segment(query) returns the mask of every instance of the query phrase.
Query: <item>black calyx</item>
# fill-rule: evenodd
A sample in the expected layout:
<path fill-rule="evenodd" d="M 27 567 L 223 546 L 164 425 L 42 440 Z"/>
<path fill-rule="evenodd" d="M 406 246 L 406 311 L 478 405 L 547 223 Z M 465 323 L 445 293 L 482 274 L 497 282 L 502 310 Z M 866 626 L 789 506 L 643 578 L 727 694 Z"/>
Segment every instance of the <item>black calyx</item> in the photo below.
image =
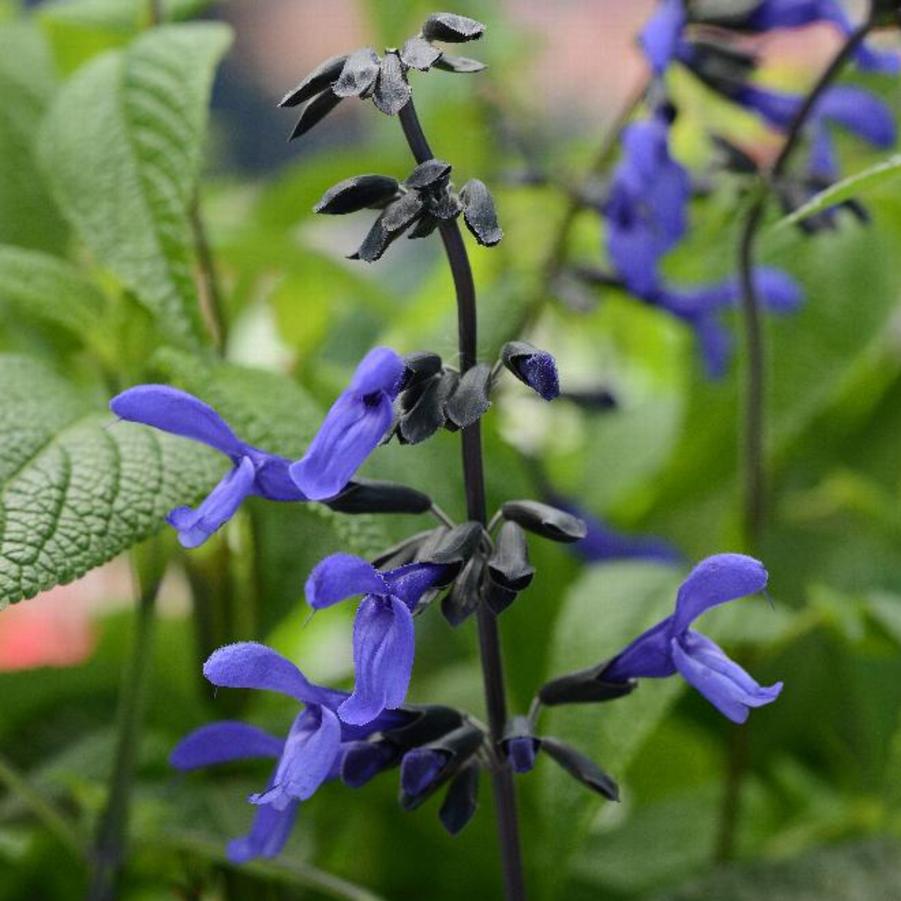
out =
<path fill-rule="evenodd" d="M 460 200 L 462 204 L 464 220 L 469 230 L 480 244 L 484 246 L 494 246 L 500 242 L 503 236 L 503 231 L 499 226 L 493 197 L 485 184 L 480 179 L 471 179 L 462 188 L 460 194 Z"/>
<path fill-rule="evenodd" d="M 447 418 L 459 428 L 465 428 L 477 422 L 490 407 L 491 367 L 487 364 L 481 363 L 471 368 L 463 374 L 455 391 L 446 405 Z"/>
<path fill-rule="evenodd" d="M 422 71 L 426 71 L 438 61 L 442 55 L 442 51 L 434 46 L 422 36 L 415 36 L 410 38 L 405 42 L 400 51 L 400 59 L 405 66 Z"/>
<path fill-rule="evenodd" d="M 443 598 L 441 604 L 441 611 L 448 623 L 453 627 L 457 627 L 472 615 L 478 608 L 481 596 L 481 588 L 484 570 L 484 560 L 481 556 L 477 555 L 470 558 L 454 581 L 450 590 Z"/>
<path fill-rule="evenodd" d="M 595 792 L 612 801 L 619 801 L 619 789 L 616 782 L 588 757 L 560 740 L 552 737 L 542 736 L 540 740 L 542 751 L 547 754 L 559 765 L 574 778 Z"/>
<path fill-rule="evenodd" d="M 440 372 L 414 385 L 399 395 L 396 404 L 397 416 L 396 433 L 401 442 L 407 444 L 417 444 L 429 438 L 447 423 L 446 405 L 456 389 L 460 379 L 459 375 L 455 370 L 444 369 Z"/>
<path fill-rule="evenodd" d="M 437 353 L 426 351 L 419 351 L 407 354 L 403 358 L 405 368 L 399 390 L 403 392 L 425 381 L 442 371 L 442 359 Z"/>
<path fill-rule="evenodd" d="M 367 96 L 372 90 L 380 71 L 380 59 L 377 53 L 371 48 L 366 47 L 356 51 L 348 56 L 339 76 L 332 89 L 335 94 L 342 98 Z"/>
<path fill-rule="evenodd" d="M 543 705 L 550 706 L 578 703 L 599 703 L 614 700 L 630 694 L 637 686 L 637 681 L 615 682 L 605 680 L 604 673 L 610 661 L 605 661 L 593 667 L 561 676 L 546 683 L 539 691 L 538 696 Z"/>
<path fill-rule="evenodd" d="M 485 26 L 474 19 L 452 13 L 440 12 L 431 15 L 422 26 L 422 36 L 428 41 L 440 41 L 448 43 L 461 43 L 480 39 L 485 30 Z"/>
<path fill-rule="evenodd" d="M 528 717 L 516 716 L 509 721 L 505 728 L 503 737 L 500 742 L 500 749 L 516 773 L 523 774 L 529 772 L 533 769 L 537 754 L 541 747 L 541 740 L 533 734 L 532 725 Z"/>
<path fill-rule="evenodd" d="M 445 797 L 439 810 L 439 819 L 450 835 L 458 835 L 469 822 L 477 811 L 480 767 L 477 761 L 471 760 L 451 779 Z"/>
<path fill-rule="evenodd" d="M 561 542 L 570 543 L 583 539 L 587 533 L 587 527 L 582 520 L 562 510 L 543 503 L 531 500 L 516 500 L 504 503 L 501 511 L 504 518 L 521 526 L 525 529 L 548 539 Z"/>
<path fill-rule="evenodd" d="M 485 536 L 483 525 L 477 522 L 465 522 L 450 528 L 439 528 L 434 530 L 428 540 L 421 546 L 417 555 L 417 562 L 437 564 L 446 566 L 448 571 L 443 584 L 449 584 L 461 571 L 464 566 L 476 552 Z"/>
<path fill-rule="evenodd" d="M 421 547 L 432 535 L 433 530 L 429 529 L 421 532 L 402 540 L 384 551 L 379 555 L 370 561 L 375 568 L 389 570 L 414 562 Z"/>
<path fill-rule="evenodd" d="M 412 94 L 406 75 L 405 68 L 401 61 L 400 57 L 396 51 L 388 51 L 382 58 L 373 96 L 373 102 L 379 110 L 388 115 L 396 115 L 408 102 Z"/>
<path fill-rule="evenodd" d="M 392 177 L 374 174 L 367 174 L 346 179 L 328 189 L 314 208 L 314 212 L 333 215 L 341 215 L 369 208 L 382 209 L 397 198 L 399 187 L 398 181 Z"/>
<path fill-rule="evenodd" d="M 402 484 L 358 478 L 348 484 L 338 496 L 325 503 L 330 509 L 347 514 L 360 514 L 367 513 L 420 514 L 428 511 L 432 504 L 431 498 L 422 492 Z"/>
<path fill-rule="evenodd" d="M 340 74 L 348 57 L 347 55 L 339 55 L 326 60 L 315 69 L 294 88 L 285 95 L 278 105 L 284 108 L 293 108 L 311 99 L 329 88 Z"/>

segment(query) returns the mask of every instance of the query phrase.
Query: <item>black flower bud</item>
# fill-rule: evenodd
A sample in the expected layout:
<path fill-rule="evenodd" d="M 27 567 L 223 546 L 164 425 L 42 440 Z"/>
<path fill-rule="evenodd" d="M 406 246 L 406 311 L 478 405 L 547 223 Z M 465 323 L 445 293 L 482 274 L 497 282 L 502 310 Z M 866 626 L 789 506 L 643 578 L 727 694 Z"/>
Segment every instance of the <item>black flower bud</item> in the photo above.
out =
<path fill-rule="evenodd" d="M 506 520 L 517 523 L 525 529 L 552 540 L 569 543 L 583 539 L 587 533 L 587 527 L 583 521 L 572 515 L 549 505 L 530 500 L 507 501 L 502 508 L 502 514 Z"/>
<path fill-rule="evenodd" d="M 575 779 L 609 800 L 619 801 L 619 789 L 615 781 L 595 764 L 590 758 L 556 738 L 542 736 L 540 740 L 542 751 L 546 753 Z"/>
<path fill-rule="evenodd" d="M 413 488 L 395 483 L 357 478 L 346 486 L 338 496 L 325 503 L 330 509 L 347 514 L 384 513 L 395 513 L 420 514 L 426 512 L 431 508 L 432 502 L 429 496 Z"/>
<path fill-rule="evenodd" d="M 581 671 L 570 673 L 547 682 L 539 691 L 538 697 L 545 706 L 553 706 L 574 703 L 594 703 L 614 700 L 629 694 L 634 690 L 638 683 L 633 680 L 626 682 L 612 682 L 604 679 L 603 675 L 609 661 L 605 661 L 595 666 Z"/>

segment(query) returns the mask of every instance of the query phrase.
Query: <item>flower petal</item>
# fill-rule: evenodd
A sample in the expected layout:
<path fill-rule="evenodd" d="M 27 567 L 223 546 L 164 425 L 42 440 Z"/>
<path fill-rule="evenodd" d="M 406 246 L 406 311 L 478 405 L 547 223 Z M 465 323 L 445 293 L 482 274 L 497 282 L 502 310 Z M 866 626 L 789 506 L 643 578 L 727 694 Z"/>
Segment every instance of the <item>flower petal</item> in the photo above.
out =
<path fill-rule="evenodd" d="M 412 616 L 406 605 L 397 598 L 378 598 L 369 595 L 362 602 L 356 616 L 354 627 L 354 640 L 355 688 L 350 698 L 337 709 L 342 720 L 352 724 L 365 724 L 375 719 L 384 709 L 399 707 L 405 699 L 413 664 L 415 638 Z"/>
<path fill-rule="evenodd" d="M 259 805 L 271 805 L 277 809 L 284 810 L 294 801 L 302 801 L 311 797 L 331 773 L 340 750 L 341 740 L 341 728 L 337 716 L 329 709 L 317 705 L 310 707 L 297 716 L 286 739 L 284 749 L 270 788 L 264 792 L 250 796 L 251 803 Z"/>
<path fill-rule="evenodd" d="M 112 412 L 121 419 L 141 423 L 206 444 L 228 455 L 235 457 L 243 454 L 245 446 L 215 410 L 204 402 L 185 392 L 166 385 L 149 384 L 133 387 L 121 393 L 110 401 L 109 405 Z"/>
<path fill-rule="evenodd" d="M 764 589 L 767 583 L 767 573 L 762 563 L 755 559 L 741 554 L 727 553 L 708 557 L 696 566 L 681 585 L 677 597 L 675 612 L 672 618 L 671 635 L 675 635 L 687 629 L 694 620 L 711 607 L 756 593 Z"/>
<path fill-rule="evenodd" d="M 347 390 L 362 396 L 379 391 L 385 391 L 392 401 L 396 396 L 405 367 L 402 359 L 393 349 L 386 347 L 376 347 L 369 351 L 357 367 Z"/>
<path fill-rule="evenodd" d="M 424 592 L 440 582 L 446 571 L 446 567 L 438 564 L 422 563 L 412 563 L 398 568 L 386 573 L 384 577 L 389 589 L 389 593 L 404 602 L 411 611 L 415 608 Z"/>
<path fill-rule="evenodd" d="M 680 638 L 672 638 L 671 647 L 673 660 L 681 675 L 722 713 L 735 723 L 743 723 L 748 719 L 749 708 L 766 705 L 775 700 L 781 692 L 784 683 L 779 682 L 769 687 L 760 686 L 748 673 L 730 659 L 714 642 L 697 632 L 689 631 Z"/>
<path fill-rule="evenodd" d="M 177 530 L 180 544 L 186 548 L 193 548 L 202 544 L 229 520 L 233 516 L 244 499 L 254 491 L 255 473 L 253 464 L 249 457 L 243 457 L 238 465 L 231 470 L 196 509 L 185 507 L 173 509 L 167 517 L 167 521 Z"/>
<path fill-rule="evenodd" d="M 282 753 L 283 741 L 254 726 L 239 721 L 223 721 L 202 726 L 181 739 L 170 754 L 169 763 L 181 771 L 242 759 L 260 757 L 277 757 Z"/>
<path fill-rule="evenodd" d="M 389 593 L 388 587 L 382 575 L 365 559 L 345 553 L 336 553 L 327 557 L 315 566 L 306 582 L 305 589 L 306 599 L 312 608 L 319 610 L 355 595 L 366 594 L 385 595 Z"/>
<path fill-rule="evenodd" d="M 856 136 L 879 148 L 885 149 L 894 145 L 897 137 L 894 117 L 890 108 L 883 101 L 867 90 L 851 85 L 839 85 L 829 89 L 816 107 L 816 115 L 838 124 Z"/>
<path fill-rule="evenodd" d="M 298 487 L 290 476 L 290 468 L 292 461 L 279 456 L 262 452 L 252 448 L 248 448 L 248 453 L 253 461 L 256 470 L 255 483 L 255 491 L 264 498 L 277 501 L 304 501 L 308 499 Z"/>
<path fill-rule="evenodd" d="M 277 857 L 284 847 L 294 825 L 299 807 L 299 802 L 292 802 L 281 810 L 269 805 L 258 807 L 250 831 L 247 835 L 233 840 L 228 844 L 227 851 L 228 860 L 236 864 L 241 864 L 257 858 L 271 859 Z"/>
<path fill-rule="evenodd" d="M 598 678 L 610 682 L 626 682 L 634 678 L 660 678 L 672 675 L 676 670 L 671 658 L 669 639 L 672 616 L 668 617 L 636 638 L 619 654 L 610 661 Z"/>
<path fill-rule="evenodd" d="M 665 72 L 673 58 L 682 32 L 686 22 L 686 15 L 683 0 L 662 0 L 655 13 L 645 26 L 640 35 L 640 43 L 651 65 L 654 75 L 659 76 Z"/>
<path fill-rule="evenodd" d="M 320 704 L 333 708 L 347 697 L 344 693 L 316 685 L 310 682 L 293 663 L 269 647 L 255 642 L 239 642 L 219 648 L 207 659 L 203 669 L 204 676 L 213 684 L 221 687 L 244 688 L 275 691 L 292 697 L 304 703 Z"/>

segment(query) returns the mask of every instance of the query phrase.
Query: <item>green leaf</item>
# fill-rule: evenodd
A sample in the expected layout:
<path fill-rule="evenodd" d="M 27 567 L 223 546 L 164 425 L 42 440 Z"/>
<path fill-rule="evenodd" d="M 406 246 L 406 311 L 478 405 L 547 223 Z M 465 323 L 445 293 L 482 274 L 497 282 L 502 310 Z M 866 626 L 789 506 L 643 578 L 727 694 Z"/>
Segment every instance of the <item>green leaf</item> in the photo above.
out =
<path fill-rule="evenodd" d="M 147 0 L 55 0 L 41 8 L 41 17 L 50 21 L 85 27 L 135 32 L 147 26 L 149 18 L 149 8 Z M 164 17 L 168 21 L 191 18 L 212 5 L 214 0 L 160 0 Z"/>
<path fill-rule="evenodd" d="M 732 901 L 757 901 L 763 897 L 771 901 L 848 901 L 852 899 L 888 899 L 896 896 L 901 876 L 901 857 L 898 844 L 887 840 L 872 841 L 821 849 L 793 860 L 774 862 L 763 861 L 725 868 L 682 889 L 659 896 L 657 901 L 703 901 L 728 898 Z"/>
<path fill-rule="evenodd" d="M 565 600 L 551 642 L 549 676 L 555 676 L 592 665 L 617 653 L 640 633 L 671 613 L 681 574 L 673 568 L 649 563 L 623 563 L 590 567 L 572 587 Z M 644 680 L 636 692 L 625 698 L 603 705 L 583 705 L 550 709 L 541 725 L 541 733 L 558 736 L 594 759 L 615 778 L 621 778 L 633 756 L 675 700 L 683 686 L 680 679 Z M 603 801 L 546 761 L 542 790 L 544 866 L 553 863 L 554 894 L 563 891 L 567 882 L 561 877 L 573 852 L 579 847 L 592 818 Z"/>
<path fill-rule="evenodd" d="M 105 306 L 105 298 L 101 291 L 74 266 L 49 254 L 8 245 L 0 245 L 0 304 L 11 304 L 19 314 L 59 326 L 80 337 L 97 329 Z"/>
<path fill-rule="evenodd" d="M 772 226 L 773 230 L 782 230 L 824 210 L 857 196 L 863 190 L 876 187 L 898 176 L 901 172 L 901 154 L 895 154 L 889 158 L 835 183 L 817 194 L 789 215 L 784 217 Z"/>
<path fill-rule="evenodd" d="M 204 141 L 210 88 L 215 67 L 230 42 L 230 31 L 218 23 L 162 26 L 138 38 L 128 49 L 104 54 L 78 71 L 60 93 L 47 116 L 41 135 L 42 160 L 60 206 L 88 247 L 158 318 L 162 329 L 172 340 L 190 346 L 199 345 L 202 333 L 196 286 L 193 279 L 190 216 Z"/>
<path fill-rule="evenodd" d="M 0 112 L 0 242 L 52 251 L 59 250 L 65 241 L 66 227 L 55 206 L 38 170 L 36 160 L 36 137 L 42 117 L 56 87 L 56 76 L 47 46 L 39 31 L 29 24 L 19 22 L 0 25 L 0 95 L 3 99 Z"/>
<path fill-rule="evenodd" d="M 8 355 L 0 357 L 0 460 L 0 606 L 28 598 L 59 583 L 67 583 L 158 531 L 171 508 L 195 501 L 212 487 L 221 469 L 215 455 L 200 445 L 129 423 L 113 423 L 110 416 L 96 411 L 70 384 L 33 359 Z"/>

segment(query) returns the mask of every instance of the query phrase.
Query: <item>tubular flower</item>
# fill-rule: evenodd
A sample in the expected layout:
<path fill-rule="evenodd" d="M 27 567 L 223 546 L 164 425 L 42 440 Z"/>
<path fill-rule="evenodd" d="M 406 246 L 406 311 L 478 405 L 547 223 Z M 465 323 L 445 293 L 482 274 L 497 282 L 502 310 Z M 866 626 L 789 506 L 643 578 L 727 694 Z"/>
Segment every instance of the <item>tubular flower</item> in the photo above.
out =
<path fill-rule="evenodd" d="M 290 460 L 265 452 L 241 441 L 218 413 L 204 402 L 185 392 L 168 386 L 151 384 L 137 386 L 122 392 L 110 402 L 110 410 L 121 419 L 140 423 L 206 444 L 232 459 L 233 466 L 198 508 L 181 507 L 172 510 L 166 519 L 178 532 L 179 541 L 186 549 L 199 546 L 232 517 L 246 496 L 257 495 L 277 501 L 302 501 L 307 499 L 289 477 Z"/>
<path fill-rule="evenodd" d="M 769 687 L 761 686 L 710 639 L 690 628 L 693 621 L 709 608 L 764 590 L 768 575 L 760 561 L 740 554 L 720 554 L 706 559 L 694 568 L 679 589 L 674 613 L 638 637 L 606 666 L 599 678 L 609 682 L 626 682 L 634 678 L 663 678 L 678 672 L 725 716 L 737 724 L 745 722 L 751 708 L 769 704 L 778 697 L 782 689 L 781 681 Z"/>
<path fill-rule="evenodd" d="M 335 401 L 303 458 L 290 466 L 290 476 L 296 486 L 310 500 L 320 500 L 333 497 L 345 487 L 355 472 L 391 428 L 392 420 L 392 404 L 398 393 L 404 370 L 403 360 L 391 348 L 379 347 L 370 351 L 359 364 L 348 387 Z"/>
<path fill-rule="evenodd" d="M 438 583 L 445 571 L 445 566 L 425 563 L 413 563 L 382 573 L 364 559 L 339 552 L 322 560 L 311 572 L 305 587 L 307 600 L 315 610 L 322 609 L 354 595 L 365 594 L 357 612 L 354 625 L 353 648 L 356 681 L 354 691 L 336 710 L 344 723 L 364 724 L 374 720 L 382 711 L 399 707 L 405 699 L 411 675 L 414 655 L 414 630 L 412 614 L 423 594 Z"/>
<path fill-rule="evenodd" d="M 203 726 L 183 738 L 172 751 L 170 762 L 177 769 L 186 770 L 249 758 L 272 758 L 277 762 L 266 788 L 248 799 L 259 808 L 249 834 L 229 842 L 228 859 L 238 864 L 259 857 L 271 858 L 279 854 L 292 829 L 300 803 L 312 796 L 323 782 L 340 774 L 343 758 L 360 741 L 381 730 L 402 724 L 407 719 L 404 714 L 388 714 L 361 728 L 341 723 L 334 711 L 347 697 L 346 693 L 313 684 L 289 661 L 266 646 L 247 642 L 226 646 L 213 653 L 204 665 L 204 675 L 213 685 L 274 691 L 291 696 L 305 706 L 295 719 L 285 740 L 279 739 L 251 725 L 233 721 L 224 721 Z"/>

